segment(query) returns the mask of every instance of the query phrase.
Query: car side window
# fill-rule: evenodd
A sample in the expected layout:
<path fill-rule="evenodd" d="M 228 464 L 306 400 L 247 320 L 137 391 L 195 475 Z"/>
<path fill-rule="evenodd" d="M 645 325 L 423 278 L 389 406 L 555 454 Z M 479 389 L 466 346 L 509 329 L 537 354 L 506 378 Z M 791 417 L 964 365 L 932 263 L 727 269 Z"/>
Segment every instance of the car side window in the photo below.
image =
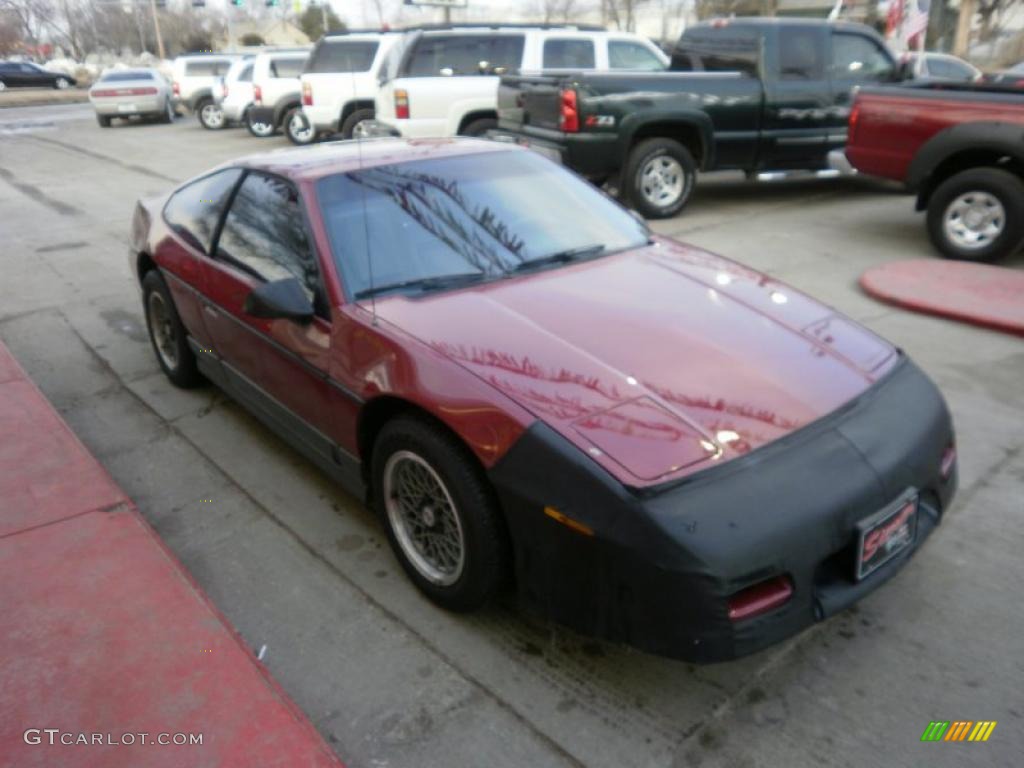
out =
<path fill-rule="evenodd" d="M 279 78 L 298 78 L 302 73 L 305 66 L 305 59 L 297 58 L 281 58 L 270 61 L 270 72 L 272 77 Z"/>
<path fill-rule="evenodd" d="M 481 75 L 481 64 L 485 65 L 488 73 L 503 73 L 518 70 L 521 64 L 524 39 L 523 35 L 429 35 L 421 38 L 417 43 L 408 64 L 408 76 Z"/>
<path fill-rule="evenodd" d="M 660 71 L 666 69 L 665 64 L 649 49 L 645 46 L 635 42 L 610 40 L 608 46 L 609 68 L 619 70 Z"/>
<path fill-rule="evenodd" d="M 185 76 L 191 77 L 206 76 L 212 76 L 215 72 L 215 67 L 214 62 L 208 61 L 194 61 L 192 62 L 186 62 L 185 69 Z"/>
<path fill-rule="evenodd" d="M 253 73 L 253 64 L 248 64 L 243 68 L 238 77 L 238 82 L 251 82 Z"/>
<path fill-rule="evenodd" d="M 596 56 L 594 42 L 588 39 L 574 38 L 548 38 L 543 44 L 543 67 L 556 69 L 563 68 L 569 69 L 574 68 L 593 69 L 596 65 Z"/>
<path fill-rule="evenodd" d="M 974 76 L 973 72 L 969 67 L 954 60 L 936 57 L 927 59 L 928 72 L 931 76 L 959 80 L 972 80 Z"/>
<path fill-rule="evenodd" d="M 877 42 L 863 35 L 854 33 L 835 32 L 832 36 L 832 78 L 853 82 L 875 82 L 887 79 L 893 75 L 894 64 L 891 58 Z"/>
<path fill-rule="evenodd" d="M 217 243 L 216 256 L 235 263 L 266 281 L 272 281 L 296 277 L 321 315 L 326 315 L 318 267 L 304 225 L 304 217 L 298 193 L 293 185 L 281 178 L 258 172 L 249 172 L 236 193 L 226 217 Z"/>
<path fill-rule="evenodd" d="M 779 30 L 779 77 L 783 80 L 805 80 L 816 81 L 825 79 L 825 54 L 823 37 L 816 28 L 790 27 L 782 26 Z"/>
<path fill-rule="evenodd" d="M 164 207 L 163 214 L 165 220 L 174 232 L 191 245 L 204 253 L 209 253 L 214 233 L 227 200 L 241 173 L 240 169 L 232 168 L 209 175 L 180 189 L 172 195 Z"/>

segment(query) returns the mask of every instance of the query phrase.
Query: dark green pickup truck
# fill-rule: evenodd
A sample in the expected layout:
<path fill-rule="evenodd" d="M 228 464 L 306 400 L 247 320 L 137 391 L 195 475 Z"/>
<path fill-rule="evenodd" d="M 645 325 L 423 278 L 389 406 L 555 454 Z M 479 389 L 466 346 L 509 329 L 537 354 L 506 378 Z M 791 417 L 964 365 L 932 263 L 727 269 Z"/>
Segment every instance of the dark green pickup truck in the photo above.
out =
<path fill-rule="evenodd" d="M 880 36 L 864 25 L 820 20 L 751 18 L 711 21 L 688 28 L 675 48 L 670 70 L 663 72 L 587 72 L 504 75 L 499 90 L 499 125 L 493 137 L 529 145 L 598 183 L 614 177 L 622 195 L 640 212 L 651 219 L 672 216 L 685 205 L 693 189 L 697 171 L 740 169 L 752 175 L 759 172 L 826 169 L 829 152 L 844 147 L 851 94 L 856 85 L 899 80 L 899 66 Z"/>

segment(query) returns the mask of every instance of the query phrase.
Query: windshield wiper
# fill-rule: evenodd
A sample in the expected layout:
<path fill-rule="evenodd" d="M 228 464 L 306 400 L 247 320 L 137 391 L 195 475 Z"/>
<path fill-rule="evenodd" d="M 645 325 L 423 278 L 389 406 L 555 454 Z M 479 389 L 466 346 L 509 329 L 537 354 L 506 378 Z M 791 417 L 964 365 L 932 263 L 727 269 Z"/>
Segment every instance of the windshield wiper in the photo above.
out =
<path fill-rule="evenodd" d="M 366 298 L 388 292 L 416 288 L 423 292 L 453 288 L 481 281 L 488 277 L 484 272 L 468 272 L 418 278 L 376 286 L 358 291 L 355 295 L 356 299 Z"/>
<path fill-rule="evenodd" d="M 605 251 L 606 246 L 602 244 L 592 244 L 583 246 L 561 250 L 544 256 L 522 262 L 512 269 L 513 273 L 528 271 L 553 264 L 571 262 L 599 255 Z"/>

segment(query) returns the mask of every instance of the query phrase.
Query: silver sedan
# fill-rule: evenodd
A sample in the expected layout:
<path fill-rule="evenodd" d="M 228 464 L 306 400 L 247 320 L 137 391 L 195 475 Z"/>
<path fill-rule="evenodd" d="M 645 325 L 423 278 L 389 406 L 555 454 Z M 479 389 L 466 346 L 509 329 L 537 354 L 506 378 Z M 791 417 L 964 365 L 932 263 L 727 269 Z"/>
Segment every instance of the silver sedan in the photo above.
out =
<path fill-rule="evenodd" d="M 161 122 L 170 123 L 174 117 L 171 86 L 157 69 L 120 69 L 107 71 L 89 90 L 89 98 L 96 111 L 97 121 L 101 127 L 109 127 L 113 118 L 147 117 L 157 119 Z"/>

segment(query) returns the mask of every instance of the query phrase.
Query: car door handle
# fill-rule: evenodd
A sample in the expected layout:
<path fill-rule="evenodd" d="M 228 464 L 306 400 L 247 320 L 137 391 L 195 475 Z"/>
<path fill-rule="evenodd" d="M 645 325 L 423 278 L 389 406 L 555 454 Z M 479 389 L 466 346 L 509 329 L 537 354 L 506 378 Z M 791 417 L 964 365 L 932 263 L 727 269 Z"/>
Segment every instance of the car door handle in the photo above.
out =
<path fill-rule="evenodd" d="M 210 304 L 204 302 L 203 308 L 205 312 L 209 315 L 214 318 L 218 317 L 219 315 L 218 311 Z"/>

